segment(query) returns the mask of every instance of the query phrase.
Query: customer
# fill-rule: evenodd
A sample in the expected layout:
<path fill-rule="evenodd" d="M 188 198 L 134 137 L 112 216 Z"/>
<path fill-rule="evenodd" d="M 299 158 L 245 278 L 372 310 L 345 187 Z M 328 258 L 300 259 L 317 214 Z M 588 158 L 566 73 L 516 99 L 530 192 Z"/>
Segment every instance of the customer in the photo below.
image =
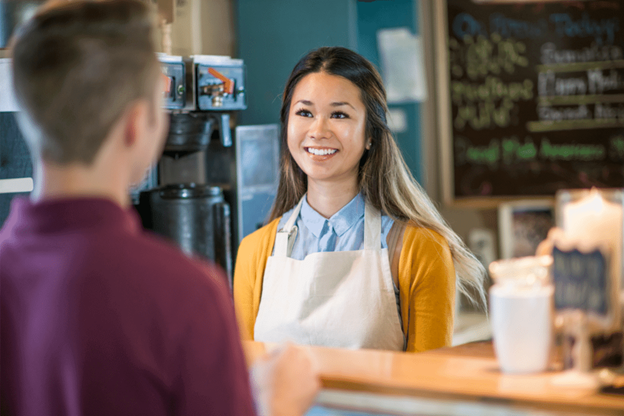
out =
<path fill-rule="evenodd" d="M 118 0 L 107 2 L 70 2 L 42 11 L 17 31 L 12 47 L 15 93 L 23 111 L 17 116 L 35 163 L 35 187 L 30 200 L 17 198 L 0 236 L 1 376 L 0 385 L 1 413 L 9 415 L 248 415 L 255 414 L 244 356 L 231 302 L 221 272 L 215 266 L 190 260 L 170 245 L 142 231 L 136 215 L 129 209 L 128 190 L 130 183 L 138 181 L 160 154 L 168 124 L 161 107 L 163 83 L 152 40 L 154 27 L 147 6 L 138 1 Z M 312 401 L 319 386 L 308 359 L 300 350 L 290 347 L 264 360 L 263 379 L 258 380 L 260 407 L 275 415 L 301 415 Z"/>
<path fill-rule="evenodd" d="M 234 280 L 235 304 L 241 316 L 246 336 L 251 339 L 276 342 L 288 339 L 298 343 L 336 347 L 421 351 L 450 345 L 452 339 L 455 287 L 463 291 L 472 286 L 479 300 L 483 300 L 483 267 L 441 217 L 431 201 L 410 174 L 388 127 L 386 95 L 380 76 L 371 63 L 356 53 L 341 47 L 325 47 L 310 52 L 297 63 L 286 84 L 281 111 L 282 139 L 281 176 L 270 224 L 244 239 L 239 249 Z"/>

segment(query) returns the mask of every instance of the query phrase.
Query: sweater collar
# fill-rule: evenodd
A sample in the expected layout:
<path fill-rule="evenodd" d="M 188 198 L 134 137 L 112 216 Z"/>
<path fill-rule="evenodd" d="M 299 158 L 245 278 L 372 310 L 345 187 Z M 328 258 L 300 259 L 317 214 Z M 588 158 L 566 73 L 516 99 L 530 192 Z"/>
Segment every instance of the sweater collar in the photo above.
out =
<path fill-rule="evenodd" d="M 33 202 L 23 197 L 16 197 L 12 202 L 11 212 L 7 220 L 7 227 L 12 224 L 16 233 L 32 233 L 41 234 L 79 231 L 84 229 L 111 230 L 115 229 L 132 233 L 137 233 L 141 228 L 140 221 L 137 214 L 131 209 L 124 209 L 116 203 L 110 200 L 102 198 L 63 198 L 46 200 L 38 202 Z"/>

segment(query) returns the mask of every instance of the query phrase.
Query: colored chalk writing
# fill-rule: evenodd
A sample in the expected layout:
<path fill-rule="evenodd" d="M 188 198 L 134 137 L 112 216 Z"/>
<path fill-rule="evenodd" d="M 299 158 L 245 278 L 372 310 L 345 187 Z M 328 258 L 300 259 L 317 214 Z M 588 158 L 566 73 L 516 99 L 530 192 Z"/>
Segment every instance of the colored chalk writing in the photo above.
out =
<path fill-rule="evenodd" d="M 452 142 L 454 198 L 528 196 L 553 196 L 558 189 L 585 187 L 624 187 L 624 12 L 624 3 L 615 0 L 595 2 L 542 2 L 512 3 L 447 0 L 449 84 Z"/>

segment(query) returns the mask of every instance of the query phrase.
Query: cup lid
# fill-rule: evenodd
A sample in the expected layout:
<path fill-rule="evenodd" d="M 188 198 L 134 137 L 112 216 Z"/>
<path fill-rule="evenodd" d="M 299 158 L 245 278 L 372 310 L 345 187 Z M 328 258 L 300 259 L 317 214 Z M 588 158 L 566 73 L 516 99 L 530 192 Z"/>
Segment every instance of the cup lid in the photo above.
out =
<path fill-rule="evenodd" d="M 542 256 L 532 256 L 509 259 L 505 259 L 493 262 L 489 265 L 489 269 L 491 276 L 495 283 L 509 283 L 528 286 L 538 285 L 544 285 L 549 283 L 549 270 L 552 263 L 552 256 L 548 255 Z"/>

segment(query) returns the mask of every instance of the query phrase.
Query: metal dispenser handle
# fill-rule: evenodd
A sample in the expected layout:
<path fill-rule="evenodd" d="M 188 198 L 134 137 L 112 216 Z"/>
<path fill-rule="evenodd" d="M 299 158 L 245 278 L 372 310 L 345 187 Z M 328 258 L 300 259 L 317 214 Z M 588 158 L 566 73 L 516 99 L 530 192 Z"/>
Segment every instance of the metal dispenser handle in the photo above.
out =
<path fill-rule="evenodd" d="M 222 113 L 219 120 L 220 126 L 220 136 L 223 147 L 232 147 L 232 139 L 230 127 L 230 115 L 227 113 Z"/>

